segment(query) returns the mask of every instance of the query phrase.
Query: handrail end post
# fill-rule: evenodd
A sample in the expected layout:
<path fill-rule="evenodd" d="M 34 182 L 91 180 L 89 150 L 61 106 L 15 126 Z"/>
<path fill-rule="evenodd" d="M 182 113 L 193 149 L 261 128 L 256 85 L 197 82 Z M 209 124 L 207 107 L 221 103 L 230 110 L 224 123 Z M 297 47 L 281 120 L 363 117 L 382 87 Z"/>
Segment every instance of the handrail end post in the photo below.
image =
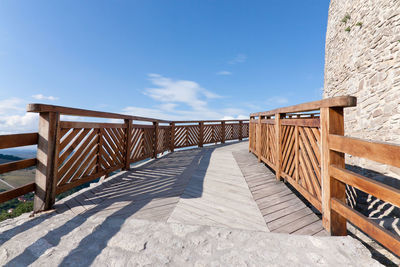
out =
<path fill-rule="evenodd" d="M 39 136 L 38 140 L 37 159 L 35 178 L 35 183 L 34 204 L 33 208 L 34 212 L 38 212 L 52 209 L 55 202 L 57 181 L 58 167 L 57 161 L 58 160 L 60 133 L 60 114 L 57 112 L 41 112 L 39 115 L 39 128 L 38 132 Z"/>
<path fill-rule="evenodd" d="M 345 202 L 346 196 L 345 192 L 346 188 L 345 184 L 332 178 L 329 172 L 329 166 L 333 164 L 345 168 L 345 159 L 344 154 L 330 150 L 329 143 L 329 135 L 331 134 L 344 135 L 344 116 L 343 107 L 323 107 L 320 111 L 321 117 L 320 121 L 321 125 L 321 174 L 322 186 L 321 184 L 322 192 L 322 219 L 323 227 L 332 235 L 340 236 L 347 235 L 346 219 L 331 209 L 331 199 L 336 198 Z"/>

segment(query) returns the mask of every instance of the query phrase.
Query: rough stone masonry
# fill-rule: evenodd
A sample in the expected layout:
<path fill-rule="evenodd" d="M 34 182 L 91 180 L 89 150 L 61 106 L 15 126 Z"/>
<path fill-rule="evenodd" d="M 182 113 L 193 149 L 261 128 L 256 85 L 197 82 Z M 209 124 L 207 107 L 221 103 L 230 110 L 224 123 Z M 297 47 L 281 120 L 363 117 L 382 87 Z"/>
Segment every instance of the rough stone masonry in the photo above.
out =
<path fill-rule="evenodd" d="M 328 25 L 326 37 L 324 98 L 342 95 L 351 95 L 357 97 L 357 107 L 345 109 L 345 135 L 370 140 L 400 144 L 400 0 L 331 0 L 329 11 Z M 400 234 L 399 227 L 399 209 L 366 195 L 360 197 L 360 192 L 353 189 L 347 191 L 349 200 L 369 216 L 378 219 L 383 219 L 379 223 L 383 224 L 391 230 Z M 355 170 L 395 187 L 400 188 L 400 169 L 390 166 L 363 159 L 352 157 L 346 157 L 346 163 L 352 165 Z"/>
<path fill-rule="evenodd" d="M 345 132 L 348 136 L 379 141 L 383 141 L 400 144 L 400 0 L 332 0 L 330 4 L 326 41 L 324 98 L 342 95 L 352 95 L 357 97 L 357 107 L 345 109 Z M 357 159 L 349 159 L 351 163 L 393 176 L 400 177 L 400 169 Z"/>

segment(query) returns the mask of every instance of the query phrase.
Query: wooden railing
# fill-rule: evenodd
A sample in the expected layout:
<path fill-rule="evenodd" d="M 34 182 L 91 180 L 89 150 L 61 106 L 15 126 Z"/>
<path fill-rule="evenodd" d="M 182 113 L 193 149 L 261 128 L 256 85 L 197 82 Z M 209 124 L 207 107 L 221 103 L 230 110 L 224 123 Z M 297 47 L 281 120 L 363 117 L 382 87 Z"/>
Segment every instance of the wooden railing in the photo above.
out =
<path fill-rule="evenodd" d="M 36 173 L 35 182 L 20 188 L 0 193 L 0 203 L 30 192 L 34 191 L 34 212 L 51 209 L 55 201 L 56 194 L 58 194 L 103 176 L 107 176 L 118 169 L 129 170 L 131 163 L 150 158 L 156 158 L 158 154 L 180 148 L 195 146 L 201 147 L 205 144 L 220 143 L 230 140 L 241 140 L 248 137 L 249 128 L 247 120 L 179 121 L 171 121 L 142 117 L 40 104 L 30 104 L 27 108 L 28 112 L 34 112 L 39 113 L 39 132 L 34 134 L 10 135 L 0 136 L 0 149 L 21 146 L 37 144 L 37 159 L 30 159 L 12 163 L 0 164 L 0 173 L 32 166 L 36 166 Z M 92 117 L 106 119 L 120 119 L 123 123 L 68 121 L 61 121 L 61 115 L 68 115 L 82 117 Z"/>
<path fill-rule="evenodd" d="M 24 134 L 0 135 L 0 149 L 14 148 L 19 147 L 34 145 L 38 144 L 38 133 L 28 133 Z M 25 194 L 35 191 L 35 183 L 32 182 L 22 186 L 0 193 L 0 203 L 2 203 Z M 36 166 L 37 162 L 36 158 L 27 159 L 6 163 L 0 164 L 0 174 Z"/>
<path fill-rule="evenodd" d="M 316 208 L 322 212 L 323 226 L 333 235 L 347 235 L 346 221 L 349 221 L 396 254 L 400 256 L 400 240 L 398 236 L 386 230 L 346 204 L 346 185 L 352 186 L 356 188 L 399 207 L 400 203 L 400 190 L 383 184 L 345 169 L 345 158 L 344 153 L 397 167 L 400 167 L 400 145 L 386 144 L 361 140 L 348 137 L 344 137 L 344 125 L 343 108 L 356 106 L 356 101 L 354 97 L 345 96 L 332 98 L 264 112 L 254 113 L 250 115 L 249 151 L 257 155 L 260 162 L 264 162 L 276 172 L 277 180 L 284 178 Z"/>

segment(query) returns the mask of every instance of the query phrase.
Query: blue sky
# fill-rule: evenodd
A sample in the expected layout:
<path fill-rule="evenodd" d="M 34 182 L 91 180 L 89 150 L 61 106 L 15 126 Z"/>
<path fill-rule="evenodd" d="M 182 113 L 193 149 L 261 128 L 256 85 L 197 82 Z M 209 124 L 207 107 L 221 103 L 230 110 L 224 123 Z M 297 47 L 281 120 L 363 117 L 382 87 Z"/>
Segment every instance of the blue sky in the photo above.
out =
<path fill-rule="evenodd" d="M 324 47 L 329 0 L 280 1 L 192 1 L 188 0 L 172 1 L 17 1 L 5 0 L 0 2 L 0 133 L 34 131 L 37 126 L 36 114 L 25 114 L 25 104 L 34 102 L 170 119 L 215 119 L 248 117 L 249 113 L 320 99 L 323 85 Z"/>

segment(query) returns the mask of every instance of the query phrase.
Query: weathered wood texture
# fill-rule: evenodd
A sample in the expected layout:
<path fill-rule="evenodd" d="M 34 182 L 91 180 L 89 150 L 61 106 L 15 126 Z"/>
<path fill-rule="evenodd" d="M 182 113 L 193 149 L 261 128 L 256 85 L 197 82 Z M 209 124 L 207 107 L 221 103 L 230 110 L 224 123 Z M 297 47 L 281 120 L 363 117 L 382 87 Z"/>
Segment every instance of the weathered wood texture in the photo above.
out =
<path fill-rule="evenodd" d="M 156 158 L 158 154 L 184 147 L 199 146 L 231 140 L 247 138 L 249 134 L 249 127 L 245 120 L 236 120 L 182 121 L 172 122 L 164 120 L 120 114 L 40 104 L 30 104 L 27 108 L 28 112 L 36 112 L 40 114 L 39 133 L 32 133 L 0 136 L 0 149 L 39 144 L 37 159 L 28 159 L 4 164 L 0 164 L 0 173 L 31 167 L 36 165 L 37 169 L 35 187 L 35 211 L 49 209 L 54 201 L 55 195 L 114 172 L 120 169 L 129 170 L 131 164 L 149 158 Z M 120 119 L 125 123 L 117 123 L 70 121 L 60 121 L 60 115 Z M 22 189 L 6 191 L 0 199 L 4 201 L 8 200 L 8 196 L 14 196 L 18 192 L 24 193 L 26 188 L 33 189 L 29 186 Z M 133 121 L 151 122 L 154 124 L 134 124 Z M 167 122 L 171 125 L 160 125 Z"/>
<path fill-rule="evenodd" d="M 325 107 L 352 107 L 356 106 L 357 101 L 355 97 L 349 96 L 338 96 L 340 97 L 335 97 L 321 100 L 312 102 L 305 103 L 296 105 L 272 110 L 263 112 L 252 113 L 250 116 L 252 117 L 257 116 L 268 116 L 281 113 L 285 113 L 302 112 L 318 110 Z"/>
<path fill-rule="evenodd" d="M 267 168 L 258 163 L 256 158 L 250 154 L 236 150 L 233 154 L 240 168 L 252 194 L 263 216 L 270 232 L 308 235 L 329 235 L 323 228 L 321 219 L 306 205 L 283 183 L 276 181 L 275 175 Z"/>
<path fill-rule="evenodd" d="M 250 129 L 253 130 L 256 125 L 260 125 L 259 131 L 250 132 L 250 145 L 249 150 L 257 155 L 261 161 L 265 163 L 276 172 L 277 179 L 282 177 L 300 192 L 309 201 L 318 209 L 321 210 L 321 159 L 320 146 L 321 140 L 319 127 L 309 127 L 319 123 L 319 118 L 298 119 L 298 123 L 285 123 L 296 119 L 286 119 L 284 115 L 280 114 L 276 114 L 275 119 L 258 119 L 258 121 L 250 120 Z M 254 147 L 254 143 L 259 144 L 259 146 Z"/>
<path fill-rule="evenodd" d="M 250 130 L 249 151 L 257 155 L 263 162 L 276 171 L 277 178 L 283 177 L 287 181 L 306 199 L 316 208 L 322 212 L 324 228 L 333 235 L 347 235 L 346 221 L 349 221 L 399 256 L 400 239 L 363 216 L 345 204 L 345 186 L 349 185 L 383 200 L 399 206 L 400 192 L 399 190 L 346 170 L 344 153 L 397 167 L 400 167 L 400 146 L 392 144 L 375 142 L 348 137 L 344 137 L 344 108 L 356 105 L 356 99 L 352 97 L 338 97 L 265 112 L 251 113 L 249 122 Z M 317 109 L 318 113 L 301 113 Z M 287 113 L 283 117 L 282 113 Z"/>

